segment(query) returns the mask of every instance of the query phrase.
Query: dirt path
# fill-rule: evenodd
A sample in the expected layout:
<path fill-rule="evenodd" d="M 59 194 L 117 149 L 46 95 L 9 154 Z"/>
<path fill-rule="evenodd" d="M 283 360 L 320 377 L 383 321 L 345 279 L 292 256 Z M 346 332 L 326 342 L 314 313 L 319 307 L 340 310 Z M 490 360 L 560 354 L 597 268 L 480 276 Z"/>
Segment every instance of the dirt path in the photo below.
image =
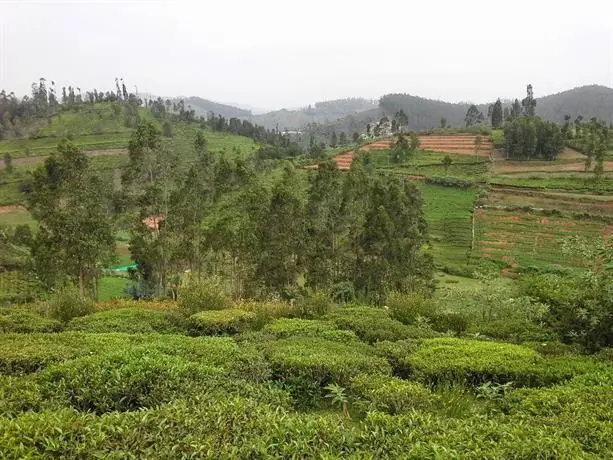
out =
<path fill-rule="evenodd" d="M 12 166 L 34 165 L 43 162 L 50 155 L 43 155 L 41 156 L 36 156 L 24 157 L 16 158 L 12 160 Z M 123 149 L 114 149 L 92 150 L 85 152 L 88 157 L 109 156 L 114 156 L 127 155 L 127 149 Z M 0 162 L 0 170 L 4 169 L 5 165 L 4 162 Z"/>

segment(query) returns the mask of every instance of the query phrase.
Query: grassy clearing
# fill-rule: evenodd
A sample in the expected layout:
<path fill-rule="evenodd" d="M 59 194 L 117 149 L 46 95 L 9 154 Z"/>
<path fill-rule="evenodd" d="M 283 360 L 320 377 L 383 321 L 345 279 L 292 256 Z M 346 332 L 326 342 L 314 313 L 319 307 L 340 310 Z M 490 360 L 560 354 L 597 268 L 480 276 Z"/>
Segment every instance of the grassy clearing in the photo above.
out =
<path fill-rule="evenodd" d="M 29 225 L 32 229 L 36 228 L 37 224 L 28 211 L 22 208 L 16 208 L 5 211 L 0 211 L 0 226 L 6 226 L 13 227 L 19 225 Z"/>

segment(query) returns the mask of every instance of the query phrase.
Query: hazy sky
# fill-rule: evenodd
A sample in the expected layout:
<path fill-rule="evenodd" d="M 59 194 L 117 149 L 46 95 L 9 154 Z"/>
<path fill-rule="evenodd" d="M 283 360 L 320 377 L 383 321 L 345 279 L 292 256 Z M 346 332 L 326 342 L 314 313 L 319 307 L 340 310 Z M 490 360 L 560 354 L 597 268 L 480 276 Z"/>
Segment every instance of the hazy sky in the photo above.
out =
<path fill-rule="evenodd" d="M 116 76 L 123 76 L 130 89 L 165 96 L 196 95 L 218 101 L 238 103 L 267 108 L 296 107 L 322 100 L 356 96 L 375 98 L 390 92 L 403 92 L 442 100 L 483 102 L 522 96 L 527 83 L 533 83 L 536 97 L 595 82 L 613 88 L 613 0 L 554 1 L 463 1 L 425 0 L 421 1 L 245 0 L 74 2 L 12 1 L 0 0 L 0 86 L 21 95 L 27 93 L 32 82 L 43 76 L 60 86 L 71 84 L 86 89 L 110 89 Z"/>

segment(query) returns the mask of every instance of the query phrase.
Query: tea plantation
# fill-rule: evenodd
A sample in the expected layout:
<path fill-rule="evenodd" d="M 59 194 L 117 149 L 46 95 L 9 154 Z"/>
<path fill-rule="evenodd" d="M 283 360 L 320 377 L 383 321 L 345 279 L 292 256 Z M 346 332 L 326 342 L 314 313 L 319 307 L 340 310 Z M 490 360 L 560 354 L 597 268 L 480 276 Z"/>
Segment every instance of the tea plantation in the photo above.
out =
<path fill-rule="evenodd" d="M 524 330 L 523 341 L 502 333 L 495 313 L 488 318 L 464 306 L 452 308 L 444 295 L 435 301 L 396 295 L 385 308 L 324 304 L 311 308 L 278 302 L 238 302 L 220 310 L 206 310 L 194 314 L 172 302 L 116 301 L 96 304 L 85 314 L 57 321 L 46 302 L 0 310 L 0 458 L 523 458 L 609 458 L 613 449 L 613 379 L 611 348 L 589 356 L 547 337 L 536 321 Z"/>

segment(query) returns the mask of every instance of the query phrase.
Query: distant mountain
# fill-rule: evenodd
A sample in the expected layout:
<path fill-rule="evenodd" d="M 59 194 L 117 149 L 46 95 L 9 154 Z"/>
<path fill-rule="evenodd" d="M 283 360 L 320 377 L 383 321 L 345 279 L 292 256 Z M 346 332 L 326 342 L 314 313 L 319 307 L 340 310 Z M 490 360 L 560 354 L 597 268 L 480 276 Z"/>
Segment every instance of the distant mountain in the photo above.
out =
<path fill-rule="evenodd" d="M 316 103 L 305 108 L 292 110 L 284 109 L 275 111 L 260 115 L 256 115 L 252 117 L 252 121 L 269 129 L 292 130 L 300 129 L 311 123 L 326 124 L 333 124 L 342 119 L 353 116 L 373 109 L 377 109 L 377 102 L 362 98 L 350 98 Z"/>
<path fill-rule="evenodd" d="M 578 115 L 582 115 L 585 120 L 596 117 L 609 123 L 613 123 L 613 89 L 604 86 L 596 85 L 589 85 L 576 88 L 556 94 L 543 97 L 537 99 L 536 114 L 551 121 L 563 122 L 565 114 L 569 114 L 574 121 Z"/>
<path fill-rule="evenodd" d="M 195 96 L 191 97 L 183 98 L 186 107 L 189 105 L 195 110 L 197 115 L 208 116 L 211 111 L 216 115 L 220 115 L 226 118 L 231 118 L 233 117 L 246 119 L 251 117 L 252 115 L 251 111 L 229 105 L 218 103 L 198 97 Z"/>

